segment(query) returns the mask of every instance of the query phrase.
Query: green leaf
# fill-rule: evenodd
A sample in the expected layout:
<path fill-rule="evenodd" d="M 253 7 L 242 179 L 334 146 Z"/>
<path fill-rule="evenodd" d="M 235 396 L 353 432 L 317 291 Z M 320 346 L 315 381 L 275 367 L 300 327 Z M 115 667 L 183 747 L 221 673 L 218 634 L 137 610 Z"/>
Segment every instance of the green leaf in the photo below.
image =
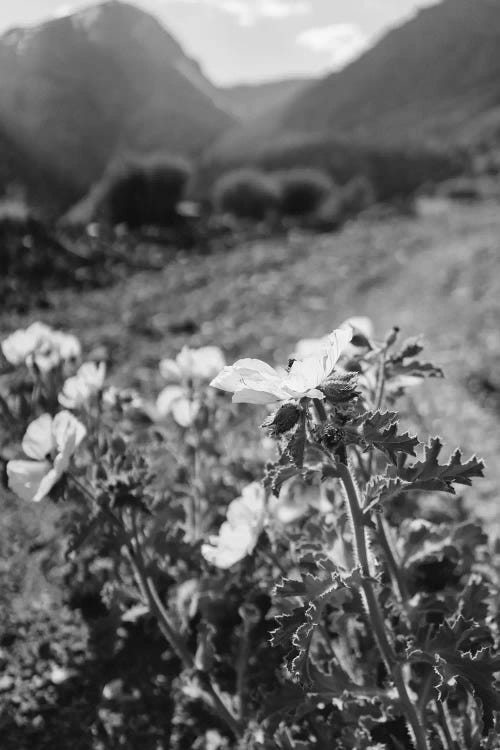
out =
<path fill-rule="evenodd" d="M 297 468 L 302 469 L 304 464 L 304 455 L 306 444 L 306 425 L 305 414 L 302 412 L 299 422 L 295 428 L 292 436 L 286 446 L 286 451 Z"/>
<path fill-rule="evenodd" d="M 420 336 L 408 338 L 404 341 L 399 352 L 391 357 L 391 362 L 399 362 L 405 359 L 417 357 L 423 350 L 422 340 Z"/>
<path fill-rule="evenodd" d="M 494 675 L 500 671 L 500 655 L 493 655 L 489 646 L 480 647 L 473 655 L 469 649 L 471 642 L 479 646 L 486 636 L 487 629 L 460 617 L 452 624 L 446 620 L 428 644 L 426 651 L 414 651 L 408 657 L 414 660 L 421 660 L 433 665 L 436 678 L 435 686 L 438 692 L 439 700 L 444 701 L 458 684 L 472 694 L 481 707 L 485 732 L 493 726 L 495 712 L 500 711 L 500 695 Z"/>
<path fill-rule="evenodd" d="M 490 598 L 492 593 L 490 588 L 479 576 L 474 574 L 471 577 L 459 598 L 458 606 L 458 610 L 460 614 L 464 619 L 469 620 L 473 619 L 477 621 L 484 621 L 488 615 Z"/>
<path fill-rule="evenodd" d="M 275 596 L 279 602 L 288 599 L 298 600 L 300 606 L 296 606 L 292 612 L 285 612 L 277 617 L 278 626 L 271 634 L 271 644 L 283 646 L 288 643 L 292 648 L 287 660 L 287 665 L 291 674 L 310 690 L 313 690 L 315 672 L 309 655 L 315 630 L 321 623 L 326 606 L 342 614 L 344 604 L 351 599 L 351 593 L 339 575 L 333 561 L 326 559 L 316 566 L 315 573 L 303 572 L 300 579 L 284 579 L 276 586 Z M 341 673 L 343 680 L 350 684 L 350 680 L 339 666 L 336 670 L 332 668 L 332 676 L 335 672 L 335 680 Z M 285 607 L 289 606 L 286 602 Z"/>
<path fill-rule="evenodd" d="M 267 465 L 263 482 L 264 486 L 270 488 L 274 495 L 278 498 L 282 486 L 286 481 L 299 474 L 299 472 L 296 466 L 292 464 L 278 464 Z"/>
<path fill-rule="evenodd" d="M 375 447 L 384 453 L 393 463 L 397 463 L 397 454 L 416 456 L 415 449 L 419 444 L 418 438 L 407 433 L 398 434 L 398 416 L 396 412 L 387 412 L 375 411 L 364 414 L 346 425 L 346 438 L 352 442 L 358 442 L 364 449 Z"/>
<path fill-rule="evenodd" d="M 389 362 L 386 368 L 387 377 L 392 378 L 400 376 L 408 376 L 424 378 L 443 378 L 444 374 L 441 368 L 433 365 L 432 363 L 413 360 L 408 362 Z"/>
<path fill-rule="evenodd" d="M 457 484 L 471 486 L 473 477 L 484 477 L 484 463 L 474 456 L 463 464 L 460 450 L 456 450 L 447 464 L 440 464 L 438 459 L 443 446 L 439 436 L 431 439 L 425 450 L 424 458 L 408 467 L 400 467 L 397 472 L 399 477 L 410 485 L 407 489 L 418 489 L 442 491 L 455 494 L 455 490 L 452 485 Z"/>

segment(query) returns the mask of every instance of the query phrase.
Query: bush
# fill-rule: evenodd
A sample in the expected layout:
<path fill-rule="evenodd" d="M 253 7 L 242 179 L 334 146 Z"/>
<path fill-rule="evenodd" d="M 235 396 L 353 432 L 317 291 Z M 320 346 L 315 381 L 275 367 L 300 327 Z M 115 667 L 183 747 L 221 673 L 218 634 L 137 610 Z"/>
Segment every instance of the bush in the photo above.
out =
<path fill-rule="evenodd" d="M 322 170 L 303 168 L 297 168 L 275 174 L 280 187 L 281 199 L 280 205 L 283 215 L 292 217 L 309 215 L 315 212 L 326 198 L 334 189 L 334 183 L 330 176 Z"/>
<path fill-rule="evenodd" d="M 183 199 L 187 183 L 191 173 L 188 164 L 182 160 L 169 157 L 150 157 L 146 159 L 128 161 L 121 165 L 112 167 L 97 189 L 93 191 L 94 198 L 92 211 L 101 216 L 112 224 L 126 224 L 131 229 L 149 225 L 170 226 L 178 220 L 177 204 Z"/>
<path fill-rule="evenodd" d="M 230 214 L 243 219 L 262 220 L 279 208 L 280 194 L 276 181 L 268 175 L 256 169 L 248 168 L 242 168 L 224 174 L 216 183 L 213 190 L 213 204 L 217 211 Z"/>
<path fill-rule="evenodd" d="M 341 212 L 344 218 L 352 217 L 357 215 L 376 202 L 376 198 L 375 191 L 372 184 L 368 178 L 361 175 L 349 181 L 341 190 L 339 200 Z"/>

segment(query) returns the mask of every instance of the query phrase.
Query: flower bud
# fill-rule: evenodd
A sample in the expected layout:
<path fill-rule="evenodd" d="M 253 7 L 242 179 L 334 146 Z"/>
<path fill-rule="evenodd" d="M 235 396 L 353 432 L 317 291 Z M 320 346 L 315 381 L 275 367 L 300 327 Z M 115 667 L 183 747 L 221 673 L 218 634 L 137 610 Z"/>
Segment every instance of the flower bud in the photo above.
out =
<path fill-rule="evenodd" d="M 272 414 L 266 419 L 262 425 L 262 427 L 267 428 L 272 436 L 279 436 L 291 430 L 297 423 L 300 417 L 301 411 L 297 405 L 292 402 L 288 402 L 279 407 L 277 411 Z"/>
<path fill-rule="evenodd" d="M 385 341 L 385 346 L 388 348 L 392 347 L 396 341 L 398 337 L 400 330 L 399 326 L 394 326 L 391 330 L 387 335 Z"/>
<path fill-rule="evenodd" d="M 337 372 L 323 384 L 320 389 L 325 395 L 329 401 L 336 403 L 345 403 L 360 395 L 356 389 L 357 383 L 357 377 L 356 373 L 348 372 L 343 373 Z"/>

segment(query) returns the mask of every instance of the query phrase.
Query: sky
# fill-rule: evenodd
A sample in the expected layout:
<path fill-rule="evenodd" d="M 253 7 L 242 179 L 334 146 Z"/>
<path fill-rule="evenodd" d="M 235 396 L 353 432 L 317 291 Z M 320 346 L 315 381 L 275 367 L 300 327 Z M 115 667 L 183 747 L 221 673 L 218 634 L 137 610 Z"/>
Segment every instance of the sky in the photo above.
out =
<path fill-rule="evenodd" d="M 219 85 L 321 75 L 341 68 L 374 42 L 388 29 L 401 23 L 422 7 L 436 4 L 436 0 L 127 0 L 153 13 L 180 42 L 188 54 L 200 62 L 206 74 Z M 0 31 L 13 26 L 30 25 L 54 16 L 64 15 L 91 2 L 80 0 L 0 0 Z"/>

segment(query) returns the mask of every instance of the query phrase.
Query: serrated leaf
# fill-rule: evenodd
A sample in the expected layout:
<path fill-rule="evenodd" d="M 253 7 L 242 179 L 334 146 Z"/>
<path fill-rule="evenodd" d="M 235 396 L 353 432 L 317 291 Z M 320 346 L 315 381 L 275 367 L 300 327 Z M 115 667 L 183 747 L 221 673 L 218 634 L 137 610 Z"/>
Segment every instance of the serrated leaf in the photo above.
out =
<path fill-rule="evenodd" d="M 390 499 L 398 494 L 411 488 L 408 483 L 399 478 L 395 478 L 378 475 L 370 479 L 365 488 L 365 500 L 363 508 L 365 515 L 372 510 L 378 505 Z"/>
<path fill-rule="evenodd" d="M 492 727 L 495 712 L 500 711 L 500 695 L 494 675 L 500 671 L 500 655 L 493 655 L 489 646 L 480 647 L 475 654 L 465 650 L 471 641 L 479 643 L 489 631 L 459 617 L 452 625 L 446 620 L 428 644 L 426 651 L 416 651 L 409 655 L 412 660 L 418 659 L 433 665 L 436 676 L 436 687 L 439 699 L 444 701 L 457 684 L 461 684 L 479 703 L 481 707 L 485 733 Z"/>
<path fill-rule="evenodd" d="M 405 359 L 417 357 L 423 350 L 422 340 L 420 336 L 408 338 L 404 341 L 399 352 L 397 353 L 391 358 L 391 362 L 399 362 Z"/>
<path fill-rule="evenodd" d="M 485 620 L 488 615 L 491 592 L 490 587 L 476 575 L 472 575 L 460 596 L 458 604 L 458 611 L 465 620 L 472 620 L 481 621 Z"/>
<path fill-rule="evenodd" d="M 393 463 L 397 463 L 397 454 L 416 456 L 415 449 L 419 444 L 418 438 L 407 433 L 398 434 L 398 416 L 396 412 L 387 412 L 376 411 L 363 414 L 346 426 L 347 439 L 351 438 L 352 442 L 359 442 L 363 448 L 375 447 L 384 453 Z M 355 432 L 352 431 L 351 427 L 355 427 Z"/>
<path fill-rule="evenodd" d="M 275 497 L 279 496 L 282 486 L 286 481 L 299 474 L 297 467 L 293 464 L 288 464 L 282 465 L 278 464 L 274 464 L 267 467 L 263 482 L 264 486 L 270 488 Z"/>
<path fill-rule="evenodd" d="M 397 476 L 412 485 L 410 489 L 421 489 L 442 491 L 455 494 L 455 490 L 452 485 L 457 484 L 471 486 L 473 478 L 484 476 L 484 463 L 474 456 L 463 464 L 460 450 L 456 450 L 447 464 L 440 464 L 438 459 L 443 446 L 439 436 L 431 439 L 425 450 L 424 458 L 408 467 L 399 467 Z"/>
<path fill-rule="evenodd" d="M 401 376 L 405 377 L 406 376 L 423 378 L 443 378 L 444 376 L 443 369 L 428 362 L 422 362 L 415 360 L 407 362 L 399 361 L 393 361 L 387 364 L 387 377 L 392 378 Z"/>
<path fill-rule="evenodd" d="M 305 416 L 303 413 L 299 422 L 295 428 L 291 437 L 286 446 L 285 450 L 297 468 L 302 469 L 304 462 L 304 455 L 306 444 L 306 425 Z"/>
<path fill-rule="evenodd" d="M 320 625 L 324 611 L 327 606 L 335 610 L 342 611 L 344 605 L 351 597 L 351 593 L 338 574 L 332 560 L 327 560 L 316 566 L 316 574 L 309 572 L 303 572 L 300 580 L 286 579 L 276 586 L 275 596 L 278 600 L 289 599 L 298 599 L 301 604 L 290 613 L 285 612 L 277 617 L 278 627 L 271 633 L 271 644 L 276 645 L 290 645 L 292 649 L 288 657 L 287 662 L 290 673 L 311 690 L 313 679 L 311 675 L 312 664 L 309 653 L 316 628 Z M 350 679 L 344 674 L 344 679 Z"/>

